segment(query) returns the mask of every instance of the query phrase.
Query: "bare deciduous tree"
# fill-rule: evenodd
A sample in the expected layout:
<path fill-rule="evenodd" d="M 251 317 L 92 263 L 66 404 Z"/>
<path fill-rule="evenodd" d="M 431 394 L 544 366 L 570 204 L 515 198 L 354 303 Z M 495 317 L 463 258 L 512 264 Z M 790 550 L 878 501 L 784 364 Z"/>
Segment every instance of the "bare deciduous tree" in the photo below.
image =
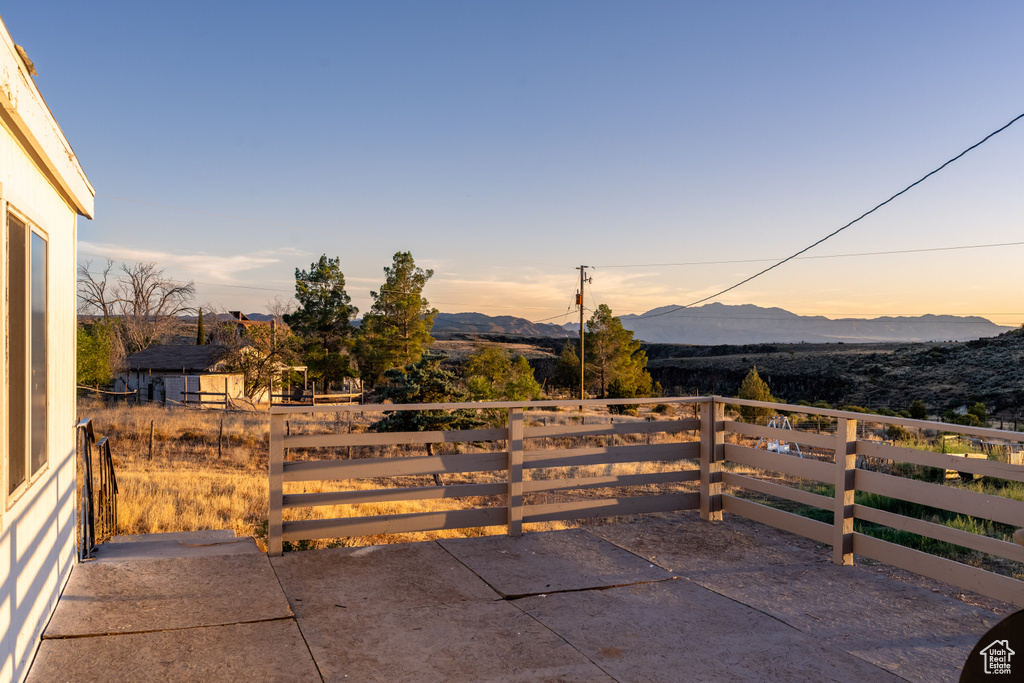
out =
<path fill-rule="evenodd" d="M 182 283 L 165 276 L 155 263 L 121 263 L 118 274 L 114 276 L 115 263 L 108 259 L 101 272 L 93 274 L 90 261 L 78 268 L 78 294 L 81 312 L 117 320 L 125 352 L 130 354 L 167 340 L 176 333 L 181 324 L 178 316 L 193 310 L 192 304 L 195 294 L 194 282 Z"/>
<path fill-rule="evenodd" d="M 89 315 L 97 314 L 104 319 L 114 316 L 114 294 L 110 289 L 111 272 L 114 267 L 114 261 L 107 259 L 102 271 L 95 275 L 91 270 L 92 261 L 86 261 L 84 265 L 78 265 L 78 287 L 79 313 Z"/>
<path fill-rule="evenodd" d="M 258 399 L 264 394 L 272 390 L 274 384 L 279 381 L 283 372 L 297 360 L 298 340 L 286 329 L 280 327 L 267 325 L 254 325 L 247 330 L 244 336 L 234 338 L 228 345 L 230 350 L 226 359 L 230 370 L 243 373 L 245 395 L 253 399 Z"/>
<path fill-rule="evenodd" d="M 293 313 L 295 309 L 295 302 L 294 298 L 286 298 L 279 295 L 266 302 L 267 312 L 273 316 L 279 326 L 284 322 L 284 316 Z"/>

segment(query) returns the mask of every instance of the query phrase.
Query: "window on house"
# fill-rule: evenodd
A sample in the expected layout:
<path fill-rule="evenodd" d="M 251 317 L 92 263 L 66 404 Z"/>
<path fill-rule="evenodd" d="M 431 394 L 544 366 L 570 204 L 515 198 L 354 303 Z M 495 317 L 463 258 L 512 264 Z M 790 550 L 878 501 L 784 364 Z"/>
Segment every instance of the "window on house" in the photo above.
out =
<path fill-rule="evenodd" d="M 34 232 L 28 224 L 13 214 L 8 212 L 6 283 L 8 313 L 6 321 L 8 393 L 7 397 L 8 471 L 8 493 L 14 493 L 47 464 L 47 332 L 46 328 L 48 245 L 44 237 Z"/>
<path fill-rule="evenodd" d="M 30 464 L 33 476 L 47 463 L 47 328 L 46 324 L 47 312 L 47 242 L 40 235 L 33 233 L 31 239 L 31 352 L 30 364 L 31 370 L 31 441 Z"/>

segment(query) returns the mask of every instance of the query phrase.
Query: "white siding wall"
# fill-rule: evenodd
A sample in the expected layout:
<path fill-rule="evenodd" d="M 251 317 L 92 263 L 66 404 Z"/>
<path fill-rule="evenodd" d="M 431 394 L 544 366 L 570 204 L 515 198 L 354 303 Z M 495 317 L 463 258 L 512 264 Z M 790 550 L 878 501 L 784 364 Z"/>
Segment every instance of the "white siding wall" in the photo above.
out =
<path fill-rule="evenodd" d="M 48 245 L 47 349 L 48 353 L 48 463 L 23 491 L 10 498 L 6 481 L 7 449 L 6 418 L 0 421 L 0 470 L 0 582 L 0 681 L 23 679 L 38 645 L 40 636 L 75 562 L 75 359 L 76 335 L 75 250 L 77 212 L 91 213 L 92 191 L 67 143 L 17 57 L 6 29 L 0 24 L 0 213 L 5 236 L 8 204 L 46 234 Z M 7 399 L 7 365 L 4 361 L 1 407 Z M 0 298 L 0 314 L 7 319 L 6 296 Z M 0 359 L 7 358 L 3 347 Z"/>

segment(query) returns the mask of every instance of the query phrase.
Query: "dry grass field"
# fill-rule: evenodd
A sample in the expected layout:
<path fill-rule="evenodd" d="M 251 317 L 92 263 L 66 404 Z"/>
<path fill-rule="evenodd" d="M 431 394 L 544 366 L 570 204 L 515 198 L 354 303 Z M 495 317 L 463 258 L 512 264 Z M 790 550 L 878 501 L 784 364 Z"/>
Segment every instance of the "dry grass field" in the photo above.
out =
<path fill-rule="evenodd" d="M 97 435 L 111 438 L 119 489 L 118 533 L 133 534 L 210 529 L 233 529 L 236 534 L 265 538 L 268 509 L 267 461 L 269 441 L 269 421 L 267 412 L 229 412 L 142 405 L 108 404 L 84 397 L 79 402 L 79 417 L 93 417 Z M 503 495 L 478 498 L 432 499 L 371 504 L 314 507 L 285 511 L 286 519 L 301 519 L 388 515 L 505 505 Z M 599 466 L 527 470 L 526 478 L 547 479 L 660 472 L 697 466 L 689 463 L 646 462 Z M 296 544 L 302 548 L 336 545 L 361 545 L 504 533 L 505 526 L 342 539 Z M 355 413 L 352 420 L 333 415 L 298 415 L 288 420 L 288 429 L 293 435 L 366 430 L 375 415 Z M 408 477 L 383 480 L 374 479 L 288 484 L 285 493 L 378 489 L 397 486 L 431 486 L 431 477 Z M 695 434 L 675 435 L 636 435 L 528 440 L 527 448 L 549 448 L 691 440 Z M 391 447 L 377 449 L 351 448 L 296 450 L 289 453 L 289 459 L 311 459 L 425 456 L 422 447 Z M 527 495 L 526 503 L 546 503 L 579 498 L 695 490 L 693 482 L 645 487 L 641 490 L 592 489 Z M 608 412 L 546 411 L 528 412 L 527 424 L 568 424 L 610 422 Z M 497 482 L 506 480 L 504 471 L 447 476 L 445 484 Z M 503 450 L 504 442 L 439 445 L 434 453 Z M 526 526 L 532 530 L 566 528 L 570 523 L 555 522 Z M 645 418 L 614 417 L 615 422 Z"/>

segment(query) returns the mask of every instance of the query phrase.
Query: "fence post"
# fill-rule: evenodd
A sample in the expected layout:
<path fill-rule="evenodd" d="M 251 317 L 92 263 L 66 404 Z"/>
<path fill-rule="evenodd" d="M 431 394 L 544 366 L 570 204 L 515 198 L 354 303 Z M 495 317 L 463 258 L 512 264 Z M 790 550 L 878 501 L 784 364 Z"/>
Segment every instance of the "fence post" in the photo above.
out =
<path fill-rule="evenodd" d="M 701 423 L 700 466 L 700 511 L 702 519 L 710 521 L 722 521 L 722 484 L 721 463 L 724 458 L 724 404 L 712 399 L 700 405 Z"/>
<path fill-rule="evenodd" d="M 151 426 L 149 438 L 149 460 L 153 460 L 154 442 L 154 420 L 151 420 Z"/>
<path fill-rule="evenodd" d="M 281 556 L 283 551 L 283 482 L 284 460 L 284 432 L 285 422 L 283 414 L 270 414 L 269 475 L 268 555 L 273 557 Z"/>
<path fill-rule="evenodd" d="M 523 476 L 523 408 L 508 408 L 508 437 L 507 441 L 508 455 L 508 492 L 507 496 L 508 512 L 508 535 L 517 537 L 522 535 Z"/>
<path fill-rule="evenodd" d="M 853 509 L 855 497 L 856 449 L 857 441 L 857 419 L 838 418 L 835 448 L 835 498 L 833 536 L 833 563 L 841 565 L 853 565 L 853 542 L 854 520 Z"/>

